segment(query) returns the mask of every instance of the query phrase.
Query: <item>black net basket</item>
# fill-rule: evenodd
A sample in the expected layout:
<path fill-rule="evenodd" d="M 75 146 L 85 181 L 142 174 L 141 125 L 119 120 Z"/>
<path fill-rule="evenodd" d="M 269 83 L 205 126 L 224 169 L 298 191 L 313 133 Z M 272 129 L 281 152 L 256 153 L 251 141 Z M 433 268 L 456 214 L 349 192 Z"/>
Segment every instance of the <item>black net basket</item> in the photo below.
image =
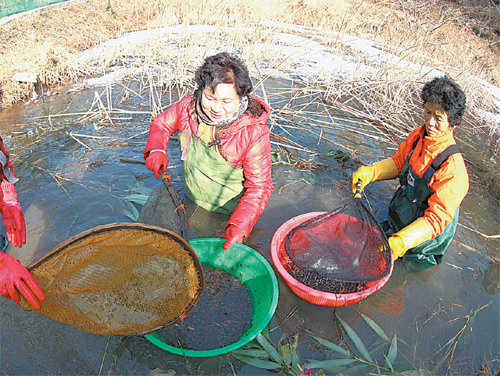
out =
<path fill-rule="evenodd" d="M 315 217 L 293 228 L 286 237 L 285 241 L 286 259 L 288 269 L 291 275 L 300 282 L 306 285 L 322 291 L 336 293 L 350 293 L 362 290 L 366 282 L 382 279 L 390 273 L 392 260 L 392 254 L 385 235 L 379 223 L 365 206 L 360 198 L 348 198 L 346 204 L 334 210 Z"/>

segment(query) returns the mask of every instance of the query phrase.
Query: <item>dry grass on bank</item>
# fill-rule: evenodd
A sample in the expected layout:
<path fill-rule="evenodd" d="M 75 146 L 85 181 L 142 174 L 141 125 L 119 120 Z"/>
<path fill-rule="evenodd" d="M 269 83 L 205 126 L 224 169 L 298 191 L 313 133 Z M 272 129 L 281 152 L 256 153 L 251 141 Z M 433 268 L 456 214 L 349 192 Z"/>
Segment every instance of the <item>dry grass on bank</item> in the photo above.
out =
<path fill-rule="evenodd" d="M 381 42 L 394 54 L 418 64 L 439 65 L 438 60 L 448 65 L 443 70 L 450 70 L 466 90 L 470 103 L 489 103 L 481 92 L 476 92 L 466 77 L 472 75 L 478 76 L 492 83 L 500 82 L 500 73 L 498 69 L 498 45 L 489 39 L 482 39 L 473 32 L 474 24 L 460 8 L 438 0 L 370 0 L 340 0 L 336 1 L 312 0 L 237 1 L 233 0 L 182 1 L 156 0 L 141 2 L 130 0 L 88 0 L 51 8 L 20 17 L 0 27 L 2 37 L 0 45 L 0 109 L 29 98 L 32 91 L 32 85 L 13 82 L 11 78 L 15 72 L 37 72 L 42 82 L 48 86 L 75 81 L 80 77 L 95 74 L 120 61 L 118 57 L 99 67 L 75 64 L 75 54 L 127 32 L 176 25 L 200 25 L 234 26 L 239 32 L 223 35 L 225 45 L 233 45 L 235 49 L 269 37 L 273 30 L 245 35 L 244 25 L 256 26 L 263 20 L 280 21 L 354 35 Z M 410 76 L 399 79 L 385 68 L 377 80 L 384 88 L 384 93 L 371 89 L 378 97 L 371 108 L 388 110 L 391 106 L 399 105 L 393 112 L 402 112 L 402 107 L 397 102 L 404 101 L 414 93 L 414 87 L 421 85 Z M 174 64 L 177 77 L 186 76 L 185 71 L 193 62 L 196 49 L 188 49 L 196 35 L 185 36 L 186 49 L 182 56 L 171 56 L 169 63 Z M 328 33 L 326 42 L 333 52 L 340 52 L 344 47 Z M 355 95 L 365 88 L 365 82 L 347 83 Z M 165 59 L 165 54 L 155 52 L 153 47 L 146 58 L 152 61 Z M 335 98 L 338 87 L 327 90 L 331 98 Z M 249 59 L 259 59 L 258 52 L 254 52 Z M 260 25 L 257 30 L 266 28 Z"/>

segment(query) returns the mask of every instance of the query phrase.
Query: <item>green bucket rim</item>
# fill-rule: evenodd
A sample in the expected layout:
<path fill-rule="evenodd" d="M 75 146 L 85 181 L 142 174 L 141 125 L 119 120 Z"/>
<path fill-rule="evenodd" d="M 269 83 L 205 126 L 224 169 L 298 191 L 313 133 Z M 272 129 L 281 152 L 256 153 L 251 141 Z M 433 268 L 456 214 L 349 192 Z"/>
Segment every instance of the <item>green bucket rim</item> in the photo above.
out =
<path fill-rule="evenodd" d="M 277 278 L 273 269 L 269 263 L 260 253 L 249 247 L 240 243 L 236 243 L 233 248 L 249 253 L 261 263 L 269 275 L 272 282 L 270 287 L 272 288 L 272 297 L 268 311 L 264 318 L 257 323 L 252 325 L 236 342 L 226 346 L 209 350 L 192 350 L 179 348 L 168 344 L 163 341 L 158 333 L 152 333 L 144 336 L 152 344 L 168 352 L 178 355 L 189 357 L 210 357 L 222 355 L 238 349 L 247 344 L 257 337 L 266 327 L 274 315 L 278 302 L 279 291 Z M 219 267 L 210 264 L 210 262 L 201 258 L 198 254 L 196 247 L 199 244 L 204 244 L 219 245 L 221 250 L 225 239 L 215 238 L 199 238 L 189 241 L 189 244 L 197 254 L 202 265 L 206 264 L 213 267 Z M 225 251 L 230 256 L 231 250 Z"/>

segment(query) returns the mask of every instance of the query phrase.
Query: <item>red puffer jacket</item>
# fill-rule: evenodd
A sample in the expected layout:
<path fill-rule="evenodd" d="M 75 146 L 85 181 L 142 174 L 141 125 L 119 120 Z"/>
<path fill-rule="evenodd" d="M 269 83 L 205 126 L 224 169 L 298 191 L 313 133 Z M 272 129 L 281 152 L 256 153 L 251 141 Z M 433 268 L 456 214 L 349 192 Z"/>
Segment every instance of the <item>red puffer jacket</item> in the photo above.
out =
<path fill-rule="evenodd" d="M 226 226 L 230 224 L 238 226 L 243 232 L 245 237 L 249 236 L 255 224 L 265 208 L 273 191 L 270 133 L 267 123 L 270 113 L 269 107 L 258 97 L 250 96 L 262 109 L 261 115 L 256 118 L 246 112 L 229 127 L 219 132 L 220 146 L 217 150 L 223 157 L 235 167 L 243 169 L 245 191 L 236 208 L 230 217 Z M 198 136 L 198 122 L 194 120 L 190 110 L 190 106 L 194 95 L 190 95 L 157 116 L 151 124 L 147 143 L 144 152 L 145 159 L 149 155 L 149 151 L 156 149 L 166 150 L 170 136 L 175 132 L 187 130 L 191 134 Z"/>

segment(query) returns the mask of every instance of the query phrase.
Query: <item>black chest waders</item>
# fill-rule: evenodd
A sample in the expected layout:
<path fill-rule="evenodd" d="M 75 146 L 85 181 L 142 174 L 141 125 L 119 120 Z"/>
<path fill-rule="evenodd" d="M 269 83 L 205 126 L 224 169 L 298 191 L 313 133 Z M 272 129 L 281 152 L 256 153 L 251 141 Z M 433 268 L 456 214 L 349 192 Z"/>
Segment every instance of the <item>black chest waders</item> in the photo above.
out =
<path fill-rule="evenodd" d="M 409 161 L 420 138 L 418 138 L 414 143 L 410 152 L 403 166 L 400 176 L 400 186 L 394 195 L 389 206 L 389 217 L 383 226 L 388 237 L 410 224 L 418 218 L 423 216 L 425 211 L 428 207 L 428 200 L 431 194 L 429 183 L 435 173 L 448 158 L 452 155 L 460 152 L 456 144 L 450 146 L 438 155 L 430 166 L 425 172 L 422 177 L 416 174 L 410 166 Z M 428 240 L 406 252 L 404 259 L 426 264 L 429 266 L 440 264 L 445 251 L 452 239 L 456 230 L 459 214 L 459 209 L 457 209 L 452 221 L 445 229 L 442 234 L 432 239 Z"/>

